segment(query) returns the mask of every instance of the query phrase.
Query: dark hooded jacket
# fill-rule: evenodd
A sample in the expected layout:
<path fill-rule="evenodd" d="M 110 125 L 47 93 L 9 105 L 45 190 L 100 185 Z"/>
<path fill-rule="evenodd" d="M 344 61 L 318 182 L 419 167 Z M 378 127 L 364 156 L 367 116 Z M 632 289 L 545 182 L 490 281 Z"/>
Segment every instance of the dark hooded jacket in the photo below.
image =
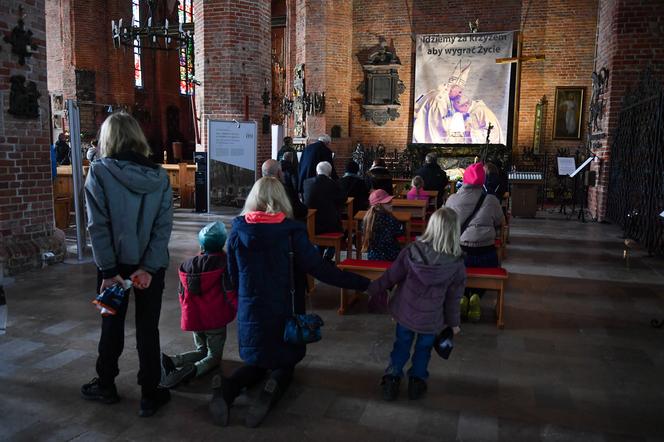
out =
<path fill-rule="evenodd" d="M 337 180 L 338 177 L 335 168 L 333 158 L 333 154 L 331 150 L 326 144 L 321 141 L 317 141 L 306 146 L 300 159 L 299 167 L 298 192 L 302 193 L 305 180 L 316 176 L 317 174 L 316 168 L 319 162 L 328 161 L 332 166 L 332 171 L 330 176 L 333 180 Z"/>
<path fill-rule="evenodd" d="M 436 252 L 428 243 L 417 241 L 402 250 L 394 263 L 379 279 L 371 283 L 368 292 L 371 297 L 397 285 L 388 303 L 389 311 L 398 323 L 415 332 L 426 334 L 438 333 L 447 326 L 454 327 L 460 324 L 460 300 L 465 288 L 466 278 L 464 262 L 462 258 Z"/>
<path fill-rule="evenodd" d="M 294 255 L 295 291 L 295 310 L 299 313 L 304 313 L 304 278 L 298 277 L 308 273 L 325 283 L 356 290 L 366 290 L 370 280 L 355 274 L 342 271 L 322 259 L 315 247 L 308 241 L 305 224 L 288 219 L 275 223 L 248 223 L 243 215 L 234 219 L 227 245 L 228 269 L 232 287 L 238 291 L 238 306 L 237 319 L 240 358 L 246 363 L 269 369 L 293 367 L 305 356 L 306 346 L 285 343 L 283 337 L 286 320 L 292 315 L 289 275 L 289 237 L 291 238 Z"/>
<path fill-rule="evenodd" d="M 124 152 L 113 158 L 104 158 L 92 162 L 85 183 L 85 194 L 89 230 L 95 262 L 105 278 L 118 275 L 117 265 L 137 265 L 151 273 L 168 266 L 169 258 L 168 247 L 173 221 L 172 191 L 166 171 L 143 156 L 132 152 Z"/>

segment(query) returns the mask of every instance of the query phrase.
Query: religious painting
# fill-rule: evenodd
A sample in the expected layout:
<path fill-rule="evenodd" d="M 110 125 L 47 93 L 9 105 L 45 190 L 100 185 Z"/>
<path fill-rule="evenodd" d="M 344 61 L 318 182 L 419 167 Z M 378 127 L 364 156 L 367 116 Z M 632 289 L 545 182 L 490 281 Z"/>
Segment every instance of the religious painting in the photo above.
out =
<path fill-rule="evenodd" d="M 514 32 L 492 32 L 487 33 L 453 34 L 429 34 L 417 36 L 414 102 L 414 119 L 412 139 L 413 143 L 469 144 L 483 144 L 487 142 L 487 133 L 491 144 L 507 144 L 508 126 L 511 100 L 510 96 L 511 64 L 497 64 L 495 59 L 511 57 L 513 53 Z M 489 124 L 493 127 L 489 134 Z"/>
<path fill-rule="evenodd" d="M 580 140 L 585 88 L 583 87 L 556 87 L 553 129 L 553 139 L 557 139 Z"/>

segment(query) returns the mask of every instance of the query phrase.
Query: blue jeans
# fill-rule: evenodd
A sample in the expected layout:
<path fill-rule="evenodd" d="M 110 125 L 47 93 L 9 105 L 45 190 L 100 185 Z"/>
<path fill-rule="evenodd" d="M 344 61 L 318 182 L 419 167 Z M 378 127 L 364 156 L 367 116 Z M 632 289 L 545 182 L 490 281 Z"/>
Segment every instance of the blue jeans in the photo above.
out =
<path fill-rule="evenodd" d="M 410 350 L 415 339 L 415 346 L 411 362 L 411 367 L 408 371 L 408 376 L 426 380 L 429 375 L 427 368 L 431 357 L 431 352 L 435 339 L 435 334 L 422 334 L 416 333 L 397 323 L 396 330 L 396 339 L 390 357 L 390 364 L 386 370 L 385 374 L 399 377 L 403 377 L 403 369 L 410 357 Z"/>

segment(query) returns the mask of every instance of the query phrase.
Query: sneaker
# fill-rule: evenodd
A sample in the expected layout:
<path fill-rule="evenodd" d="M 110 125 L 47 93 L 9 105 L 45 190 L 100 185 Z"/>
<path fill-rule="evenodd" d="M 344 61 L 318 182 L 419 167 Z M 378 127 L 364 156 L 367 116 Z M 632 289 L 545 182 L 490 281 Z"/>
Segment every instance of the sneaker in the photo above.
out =
<path fill-rule="evenodd" d="M 427 383 L 423 379 L 415 377 L 410 377 L 408 387 L 408 396 L 410 400 L 415 400 L 420 399 L 424 395 L 427 390 Z"/>
<path fill-rule="evenodd" d="M 102 386 L 98 378 L 94 378 L 88 383 L 84 384 L 81 388 L 81 394 L 84 399 L 98 401 L 107 404 L 112 404 L 118 402 L 120 399 L 117 393 L 117 389 L 114 383 L 109 386 Z"/>
<path fill-rule="evenodd" d="M 399 392 L 400 382 L 400 378 L 392 375 L 384 375 L 381 382 L 382 387 L 383 397 L 386 401 L 393 401 L 397 399 Z"/>
<path fill-rule="evenodd" d="M 468 315 L 468 319 L 472 322 L 479 322 L 481 315 L 481 311 L 480 298 L 478 294 L 472 294 L 469 301 Z"/>
<path fill-rule="evenodd" d="M 149 417 L 155 414 L 159 408 L 169 402 L 171 398 L 170 391 L 167 389 L 158 387 L 154 392 L 142 396 L 140 403 L 139 416 L 142 417 Z"/>
<path fill-rule="evenodd" d="M 460 314 L 461 320 L 465 321 L 466 320 L 468 319 L 468 311 L 469 299 L 467 296 L 463 295 L 460 301 Z"/>
<path fill-rule="evenodd" d="M 212 398 L 209 405 L 209 408 L 214 424 L 224 427 L 228 425 L 229 415 L 229 405 L 224 398 L 222 386 L 223 380 L 221 375 L 215 375 L 212 380 L 212 389 L 213 391 Z"/>
<path fill-rule="evenodd" d="M 255 428 L 259 426 L 265 418 L 279 393 L 279 386 L 275 379 L 269 378 L 259 396 L 249 409 L 245 418 L 245 425 L 250 428 Z"/>
<path fill-rule="evenodd" d="M 160 384 L 162 387 L 170 389 L 175 387 L 181 383 L 189 380 L 194 378 L 197 373 L 197 369 L 195 365 L 190 363 L 186 363 L 181 369 L 177 369 L 166 375 L 164 379 Z"/>
<path fill-rule="evenodd" d="M 176 366 L 172 358 L 162 352 L 160 360 L 161 364 L 161 373 L 160 386 L 165 382 L 167 376 L 176 370 Z"/>

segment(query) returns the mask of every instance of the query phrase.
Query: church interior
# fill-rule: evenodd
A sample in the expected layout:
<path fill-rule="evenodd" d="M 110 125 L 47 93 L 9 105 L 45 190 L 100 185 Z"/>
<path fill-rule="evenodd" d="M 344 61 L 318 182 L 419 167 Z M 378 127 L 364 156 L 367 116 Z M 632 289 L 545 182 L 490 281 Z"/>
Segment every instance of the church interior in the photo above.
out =
<path fill-rule="evenodd" d="M 3 0 L 0 20 L 0 440 L 192 440 L 543 441 L 664 441 L 664 2 L 650 0 Z M 376 297 L 306 274 L 305 310 L 322 318 L 322 340 L 309 344 L 286 384 L 255 425 L 248 424 L 279 369 L 267 367 L 268 378 L 224 400 L 223 420 L 214 404 L 230 375 L 247 364 L 245 325 L 256 320 L 248 310 L 272 269 L 248 277 L 249 294 L 235 286 L 237 319 L 224 326 L 223 356 L 211 373 L 187 377 L 169 390 L 170 397 L 145 414 L 146 387 L 135 383 L 147 372 L 139 288 L 150 290 L 135 278 L 120 347 L 117 404 L 89 401 L 81 385 L 99 373 L 105 326 L 95 305 L 108 277 L 99 258 L 123 242 L 114 229 L 105 251 L 96 243 L 98 211 L 110 226 L 112 198 L 120 199 L 128 225 L 146 212 L 146 195 L 136 209 L 118 189 L 107 189 L 100 209 L 90 183 L 104 162 L 122 163 L 129 157 L 111 153 L 105 126 L 115 115 L 126 115 L 144 135 L 149 151 L 139 179 L 157 174 L 167 182 L 162 208 L 150 229 L 165 221 L 171 227 L 161 258 L 168 265 L 146 270 L 154 284 L 160 271 L 164 291 L 157 310 L 157 349 L 166 356 L 193 348 L 191 330 L 184 331 L 183 261 L 205 252 L 199 231 L 216 222 L 223 224 L 229 261 L 238 218 L 249 219 L 249 207 L 272 159 L 294 168 L 294 197 L 306 212 L 299 228 L 321 252 L 320 264 L 374 280 L 383 280 L 395 260 L 370 257 L 361 237 L 379 234 L 366 229 L 376 192 L 376 169 L 383 169 L 389 184 L 383 200 L 401 230 L 399 256 L 426 239 L 436 216 L 454 205 L 471 185 L 469 171 L 481 169 L 481 197 L 456 224 L 464 260 L 477 249 L 463 239 L 487 197 L 500 209 L 488 246 L 499 265 L 465 265 L 461 318 L 449 357 L 438 357 L 439 332 L 418 331 L 412 370 L 402 379 L 399 397 L 386 395 L 402 326 L 393 308 L 405 282 L 386 294 L 386 310 L 376 311 Z M 312 210 L 306 182 L 328 174 L 315 160 L 303 186 L 299 181 L 312 145 L 331 151 L 332 178 L 354 176 L 372 192 L 363 206 L 348 194 L 336 205 L 342 232 L 320 233 L 322 209 Z M 441 189 L 424 187 L 424 199 L 406 197 L 427 163 L 445 172 Z M 422 336 L 437 338 L 428 348 L 425 392 L 413 393 L 416 351 Z M 293 276 L 282 292 L 295 313 Z M 169 372 L 162 357 L 160 391 Z M 256 257 L 265 245 L 254 245 L 247 256 Z M 488 188 L 492 173 L 501 184 Z"/>

